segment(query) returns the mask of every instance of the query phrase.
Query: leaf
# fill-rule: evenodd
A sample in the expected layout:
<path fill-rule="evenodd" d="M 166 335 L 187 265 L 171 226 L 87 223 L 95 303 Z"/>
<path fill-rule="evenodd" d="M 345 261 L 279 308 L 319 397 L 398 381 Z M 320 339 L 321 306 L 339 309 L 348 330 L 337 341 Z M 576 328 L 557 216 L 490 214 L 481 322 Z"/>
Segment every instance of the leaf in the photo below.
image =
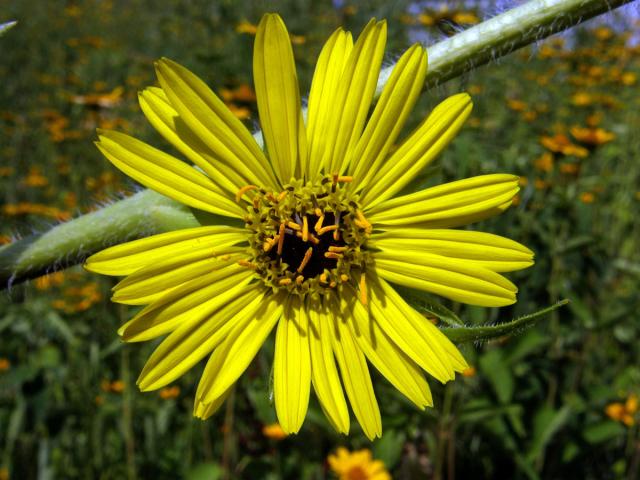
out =
<path fill-rule="evenodd" d="M 513 376 L 510 369 L 506 363 L 502 351 L 495 349 L 487 352 L 481 357 L 479 363 L 483 374 L 489 381 L 492 385 L 499 400 L 502 405 L 508 404 L 512 398 L 515 386 Z"/>
<path fill-rule="evenodd" d="M 616 437 L 620 437 L 625 435 L 625 428 L 619 423 L 612 421 L 605 421 L 588 426 L 584 429 L 583 436 L 586 441 L 591 444 L 597 444 L 610 441 Z"/>
<path fill-rule="evenodd" d="M 381 439 L 374 443 L 373 448 L 374 457 L 384 462 L 385 466 L 390 470 L 394 467 L 400 458 L 405 442 L 405 434 L 394 430 L 387 430 L 381 438 Z"/>
<path fill-rule="evenodd" d="M 534 420 L 534 429 L 532 442 L 526 457 L 528 461 L 533 463 L 544 451 L 547 445 L 553 437 L 563 426 L 567 421 L 571 412 L 570 406 L 565 406 L 556 411 L 552 408 L 544 405 L 536 414 Z"/>
<path fill-rule="evenodd" d="M 185 477 L 186 480 L 216 480 L 223 476 L 223 471 L 221 467 L 217 464 L 213 463 L 200 463 L 190 468 L 186 474 Z"/>
<path fill-rule="evenodd" d="M 12 21 L 8 22 L 0 24 L 0 36 L 4 35 L 6 32 L 17 24 L 17 21 Z"/>
<path fill-rule="evenodd" d="M 526 329 L 536 324 L 543 317 L 548 314 L 569 303 L 569 300 L 564 299 L 559 301 L 553 305 L 546 308 L 502 324 L 488 326 L 466 327 L 447 327 L 440 330 L 451 340 L 456 343 L 461 343 L 486 340 L 507 335 L 520 333 Z"/>

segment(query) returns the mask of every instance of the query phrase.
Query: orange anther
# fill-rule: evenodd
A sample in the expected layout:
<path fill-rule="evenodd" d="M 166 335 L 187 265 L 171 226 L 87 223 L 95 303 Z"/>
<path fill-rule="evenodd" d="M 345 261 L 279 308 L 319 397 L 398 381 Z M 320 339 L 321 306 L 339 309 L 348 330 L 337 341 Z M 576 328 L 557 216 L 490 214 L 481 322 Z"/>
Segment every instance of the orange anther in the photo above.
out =
<path fill-rule="evenodd" d="M 279 285 L 288 285 L 292 283 L 292 279 L 290 278 L 283 278 L 278 281 Z"/>
<path fill-rule="evenodd" d="M 302 273 L 303 270 L 310 260 L 312 256 L 313 252 L 313 248 L 309 247 L 305 253 L 305 254 L 297 270 L 298 273 Z"/>
<path fill-rule="evenodd" d="M 322 235 L 330 231 L 337 231 L 338 227 L 337 225 L 331 225 L 323 227 L 317 231 L 318 235 Z"/>
<path fill-rule="evenodd" d="M 349 276 L 345 274 L 341 274 L 340 277 L 341 281 L 343 282 L 347 282 L 349 280 Z"/>
<path fill-rule="evenodd" d="M 307 243 L 309 235 L 308 220 L 306 214 L 303 218 L 302 235 L 302 240 Z"/>
<path fill-rule="evenodd" d="M 286 224 L 289 228 L 291 228 L 296 231 L 301 230 L 302 227 L 298 224 L 294 222 L 290 221 L 287 221 Z"/>
<path fill-rule="evenodd" d="M 348 248 L 347 246 L 329 246 L 328 251 L 331 252 L 344 252 L 349 249 Z"/>
<path fill-rule="evenodd" d="M 323 223 L 325 218 L 324 214 L 320 214 L 318 219 L 314 227 L 314 230 L 317 232 L 322 229 Z"/>
<path fill-rule="evenodd" d="M 277 197 L 278 202 L 281 202 L 286 197 L 287 193 L 286 189 L 279 194 L 278 199 Z"/>
<path fill-rule="evenodd" d="M 324 253 L 324 257 L 326 258 L 333 259 L 337 260 L 343 258 L 343 254 L 329 251 L 328 251 Z"/>
<path fill-rule="evenodd" d="M 362 304 L 366 306 L 368 302 L 367 291 L 366 280 L 366 276 L 364 272 L 361 273 L 359 288 L 359 297 Z"/>
<path fill-rule="evenodd" d="M 239 260 L 238 263 L 240 265 L 251 269 L 255 269 L 257 268 L 255 264 L 246 260 Z"/>
<path fill-rule="evenodd" d="M 283 221 L 280 225 L 279 230 L 278 239 L 277 254 L 280 255 L 282 254 L 284 240 L 285 234 L 285 224 Z"/>
<path fill-rule="evenodd" d="M 345 183 L 349 183 L 353 181 L 353 177 L 351 176 L 340 176 L 337 178 L 337 182 Z"/>
<path fill-rule="evenodd" d="M 326 273 L 322 273 L 319 277 L 319 282 L 322 283 L 327 283 L 327 275 Z"/>
<path fill-rule="evenodd" d="M 304 276 L 302 275 L 298 275 L 296 278 L 296 284 L 301 285 L 304 281 Z"/>
<path fill-rule="evenodd" d="M 243 195 L 245 195 L 247 192 L 258 188 L 257 186 L 253 185 L 246 185 L 239 189 L 235 196 L 236 202 L 239 202 Z"/>

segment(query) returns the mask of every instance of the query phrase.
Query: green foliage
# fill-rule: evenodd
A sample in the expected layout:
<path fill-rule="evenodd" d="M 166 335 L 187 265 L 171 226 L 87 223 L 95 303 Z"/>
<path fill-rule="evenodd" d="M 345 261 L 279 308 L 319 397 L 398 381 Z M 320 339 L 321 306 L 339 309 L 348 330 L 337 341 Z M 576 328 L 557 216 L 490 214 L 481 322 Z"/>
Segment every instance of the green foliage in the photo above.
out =
<path fill-rule="evenodd" d="M 474 370 L 445 387 L 431 380 L 435 407 L 419 412 L 371 369 L 383 417 L 384 437 L 371 445 L 354 424 L 349 438 L 335 434 L 314 398 L 300 435 L 280 440 L 265 437 L 261 429 L 276 420 L 269 393 L 273 344 L 266 345 L 219 414 L 206 423 L 192 418 L 192 403 L 202 365 L 175 382 L 180 391 L 139 393 L 134 381 L 157 342 L 124 346 L 115 330 L 136 311 L 109 302 L 111 280 L 74 270 L 14 288 L 0 298 L 0 360 L 8 362 L 0 371 L 0 479 L 6 467 L 12 478 L 324 478 L 327 474 L 326 456 L 342 444 L 350 449 L 370 448 L 398 478 L 637 478 L 639 429 L 608 417 L 607 407 L 640 393 L 639 300 L 640 274 L 640 170 L 639 112 L 637 92 L 640 64 L 637 48 L 625 47 L 623 36 L 615 33 L 609 38 L 587 25 L 569 37 L 576 47 L 562 49 L 552 40 L 426 93 L 411 120 L 412 128 L 446 95 L 468 89 L 475 101 L 474 113 L 455 141 L 407 190 L 484 173 L 513 172 L 524 178 L 518 204 L 499 217 L 471 227 L 515 238 L 537 252 L 534 267 L 509 276 L 520 289 L 516 306 L 500 309 L 467 307 L 406 291 L 401 292 L 427 317 L 436 318 L 450 337 L 463 344 L 463 353 Z M 154 82 L 152 61 L 164 55 L 173 58 L 202 75 L 216 91 L 250 83 L 252 36 L 234 31 L 241 20 L 258 21 L 264 6 L 259 2 L 165 2 L 162 8 L 146 0 L 127 2 L 39 2 L 11 2 L 2 9 L 7 18 L 25 19 L 2 40 L 0 107 L 0 239 L 28 235 L 133 190 L 131 183 L 104 160 L 92 145 L 95 127 L 123 130 L 168 150 L 167 146 L 151 129 L 136 105 L 136 91 Z M 270 3 L 269 9 L 281 12 L 292 32 L 307 39 L 294 47 L 303 91 L 307 91 L 321 42 L 340 24 L 356 32 L 373 15 L 389 19 L 390 57 L 409 46 L 409 33 L 439 39 L 439 29 L 402 23 L 406 2 L 375 2 L 354 12 L 308 1 Z M 589 148 L 587 157 L 555 154 L 549 169 L 537 161 L 546 150 L 539 138 L 562 131 L 576 144 L 568 129 L 586 125 L 590 118 L 616 136 L 611 142 Z M 107 108 L 87 103 L 91 94 L 107 95 L 122 86 L 122 96 Z M 236 103 L 248 109 L 255 120 L 255 103 Z"/>

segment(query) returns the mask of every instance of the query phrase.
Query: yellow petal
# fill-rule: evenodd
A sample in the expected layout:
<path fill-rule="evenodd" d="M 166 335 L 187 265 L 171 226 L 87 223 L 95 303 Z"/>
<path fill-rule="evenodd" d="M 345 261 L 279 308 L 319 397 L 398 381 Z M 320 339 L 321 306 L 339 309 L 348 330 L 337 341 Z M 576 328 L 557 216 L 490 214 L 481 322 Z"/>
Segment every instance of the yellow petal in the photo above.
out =
<path fill-rule="evenodd" d="M 202 319 L 210 315 L 228 300 L 233 298 L 246 289 L 248 284 L 253 277 L 253 273 L 247 269 L 236 264 L 232 264 L 214 271 L 192 279 L 169 291 L 142 310 L 122 326 L 118 331 L 124 341 L 133 342 L 149 340 L 172 331 L 184 324 L 189 324 Z"/>
<path fill-rule="evenodd" d="M 245 241 L 247 237 L 245 230 L 227 226 L 205 226 L 168 232 L 110 247 L 88 258 L 84 266 L 87 270 L 106 275 L 128 275 L 145 266 L 201 248 L 217 248 L 230 246 Z"/>
<path fill-rule="evenodd" d="M 339 433 L 348 434 L 349 430 L 349 414 L 344 394 L 336 366 L 332 347 L 330 318 L 325 311 L 320 310 L 320 303 L 316 301 L 315 305 L 311 305 L 309 311 L 310 318 L 309 329 L 309 344 L 312 369 L 312 383 L 321 406 L 331 424 Z"/>
<path fill-rule="evenodd" d="M 302 160 L 306 163 L 306 136 L 302 114 L 299 90 L 292 47 L 285 24 L 277 14 L 265 14 L 262 19 L 257 30 L 254 49 L 253 66 L 255 87 L 261 126 L 269 157 L 278 176 L 282 183 L 288 183 L 293 176 L 299 177 L 304 174 Z"/>
<path fill-rule="evenodd" d="M 113 288 L 114 292 L 112 300 L 119 303 L 138 305 L 150 303 L 161 297 L 168 291 L 194 278 L 216 269 L 229 265 L 238 261 L 238 256 L 246 249 L 238 247 L 224 247 L 217 249 L 211 248 L 199 249 L 179 256 L 175 256 L 138 270 L 120 282 Z"/>
<path fill-rule="evenodd" d="M 381 251 L 374 254 L 376 272 L 382 277 L 394 283 L 430 292 L 463 303 L 482 306 L 503 306 L 515 303 L 517 288 L 508 280 L 497 273 L 482 267 L 477 266 L 463 260 L 453 259 L 434 254 L 397 251 Z"/>
<path fill-rule="evenodd" d="M 353 312 L 347 322 L 358 345 L 372 364 L 404 395 L 421 409 L 433 405 L 431 393 L 427 383 L 419 368 L 388 336 L 381 328 L 377 321 L 369 313 L 359 301 L 355 300 L 350 305 L 343 299 L 342 312 Z"/>
<path fill-rule="evenodd" d="M 343 383 L 353 411 L 365 434 L 371 440 L 382 435 L 382 430 L 380 413 L 364 354 L 356 343 L 346 322 L 337 315 L 340 308 L 336 305 L 332 307 L 336 316 L 332 319 L 332 323 L 327 330 L 331 331 L 332 345 L 337 362 L 339 366 Z"/>
<path fill-rule="evenodd" d="M 345 161 L 349 165 L 348 171 L 354 178 L 352 188 L 362 188 L 367 186 L 370 179 L 380 167 L 391 147 L 394 143 L 404 125 L 406 120 L 419 96 L 427 70 L 427 57 L 423 47 L 417 44 L 406 51 L 395 65 L 363 133 L 356 146 Z"/>
<path fill-rule="evenodd" d="M 373 168 L 368 173 L 366 185 L 361 197 L 362 203 L 370 208 L 391 197 L 397 193 L 413 179 L 444 149 L 455 136 L 473 109 L 469 94 L 463 93 L 450 97 L 438 105 L 419 127 L 404 141 L 390 157 Z"/>
<path fill-rule="evenodd" d="M 297 433 L 301 427 L 306 415 L 309 399 L 311 380 L 311 364 L 308 335 L 308 322 L 304 304 L 299 297 L 290 297 L 289 301 L 279 322 L 276 334 L 274 364 L 274 385 L 275 405 L 279 424 L 286 433 Z"/>
<path fill-rule="evenodd" d="M 494 174 L 474 177 L 444 184 L 426 189 L 419 192 L 399 197 L 380 203 L 369 211 L 367 217 L 376 227 L 397 226 L 409 226 L 425 228 L 444 228 L 463 225 L 498 214 L 510 205 L 512 199 L 519 189 L 517 176 L 505 174 Z"/>
<path fill-rule="evenodd" d="M 393 342 L 424 370 L 441 382 L 446 382 L 453 379 L 456 371 L 460 372 L 467 367 L 465 360 L 452 342 L 434 325 L 405 302 L 402 298 L 385 280 L 373 275 L 368 275 L 368 284 L 371 290 L 371 309 L 376 321 Z"/>
<path fill-rule="evenodd" d="M 250 183 L 249 179 L 239 175 L 235 169 L 231 168 L 226 164 L 216 159 L 214 153 L 197 137 L 180 117 L 177 112 L 171 105 L 163 90 L 157 87 L 150 87 L 139 93 L 139 103 L 145 116 L 157 131 L 193 163 L 202 169 L 212 181 L 215 184 L 228 193 L 234 195 L 241 187 Z"/>
<path fill-rule="evenodd" d="M 432 253 L 451 258 L 465 260 L 472 264 L 498 272 L 507 272 L 527 268 L 533 264 L 533 252 L 523 245 L 507 238 L 487 233 L 462 230 L 436 229 L 421 229 L 405 228 L 401 230 L 397 229 L 375 234 L 368 240 L 368 246 L 385 251 L 392 252 L 396 251 L 405 252 L 411 251 L 417 256 L 424 252 Z"/>
<path fill-rule="evenodd" d="M 198 418 L 205 420 L 215 414 L 226 400 L 230 394 L 233 390 L 234 386 L 231 386 L 226 392 L 213 402 L 205 404 L 196 399 L 194 405 L 193 415 Z"/>
<path fill-rule="evenodd" d="M 340 28 L 334 32 L 325 44 L 318 59 L 312 81 L 308 100 L 307 119 L 308 151 L 308 162 L 307 179 L 314 181 L 319 175 L 321 162 L 326 150 L 333 145 L 327 141 L 328 133 L 334 121 L 336 96 L 340 80 L 345 66 L 353 47 L 352 35 Z"/>
<path fill-rule="evenodd" d="M 274 295 L 268 294 L 263 297 L 261 308 L 254 314 L 236 318 L 234 327 L 223 342 L 216 349 L 211 356 L 206 366 L 196 394 L 197 399 L 206 404 L 213 402 L 232 386 L 248 366 L 281 316 L 284 298 L 282 294 Z"/>
<path fill-rule="evenodd" d="M 187 321 L 168 336 L 156 349 L 148 360 L 139 377 L 137 383 L 142 391 L 156 390 L 170 383 L 184 374 L 218 346 L 228 335 L 240 319 L 254 315 L 260 307 L 264 289 L 255 285 L 235 290 L 234 295 L 226 297 L 226 302 L 218 302 L 218 308 L 212 312 L 195 320 Z"/>
<path fill-rule="evenodd" d="M 264 154 L 251 134 L 220 99 L 206 85 L 201 79 L 185 68 L 167 59 L 163 59 L 155 65 L 159 81 L 170 102 L 187 125 L 214 154 L 217 159 L 236 171 L 251 183 L 275 190 L 277 184 Z"/>
<path fill-rule="evenodd" d="M 377 84 L 386 41 L 386 21 L 377 22 L 373 18 L 365 28 L 355 43 L 341 76 L 334 104 L 329 106 L 332 110 L 330 125 L 326 140 L 328 146 L 334 146 L 325 151 L 320 167 L 327 173 L 343 173 L 346 167 L 344 160 L 355 146 L 361 135 Z"/>
<path fill-rule="evenodd" d="M 127 175 L 146 186 L 177 201 L 198 209 L 217 214 L 232 217 L 242 217 L 243 211 L 240 207 L 226 196 L 219 193 L 219 189 L 210 179 L 192 167 L 167 154 L 125 134 L 113 131 L 99 131 L 99 140 L 96 144 L 106 158 Z"/>

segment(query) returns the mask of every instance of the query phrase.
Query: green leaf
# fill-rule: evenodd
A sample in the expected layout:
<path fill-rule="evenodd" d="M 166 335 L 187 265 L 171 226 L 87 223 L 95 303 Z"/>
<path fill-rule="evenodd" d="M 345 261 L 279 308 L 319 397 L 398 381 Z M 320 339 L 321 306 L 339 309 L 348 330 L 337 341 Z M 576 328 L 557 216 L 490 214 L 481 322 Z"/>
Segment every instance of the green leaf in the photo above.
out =
<path fill-rule="evenodd" d="M 405 433 L 393 430 L 386 430 L 380 440 L 379 439 L 373 446 L 374 457 L 384 462 L 385 466 L 389 469 L 392 469 L 396 464 L 400 458 L 405 441 Z"/>
<path fill-rule="evenodd" d="M 513 376 L 511 371 L 504 360 L 504 356 L 501 350 L 495 349 L 487 352 L 480 358 L 479 363 L 483 374 L 489 381 L 493 387 L 500 403 L 504 405 L 509 403 L 512 398 L 515 386 Z"/>
<path fill-rule="evenodd" d="M 0 24 L 0 36 L 1 36 L 6 33 L 6 32 L 17 24 L 17 22 L 15 21 L 12 21 L 8 22 Z"/>
<path fill-rule="evenodd" d="M 517 334 L 534 325 L 546 315 L 569 303 L 569 300 L 564 299 L 549 307 L 502 324 L 488 326 L 466 327 L 450 327 L 442 328 L 442 332 L 451 340 L 456 343 L 461 343 L 486 340 L 512 334 Z"/>
<path fill-rule="evenodd" d="M 586 427 L 583 433 L 583 436 L 586 441 L 591 444 L 597 444 L 610 441 L 614 438 L 624 436 L 626 432 L 624 427 L 620 423 L 613 421 L 605 421 Z"/>
<path fill-rule="evenodd" d="M 220 466 L 214 463 L 201 463 L 190 468 L 187 472 L 185 476 L 185 480 L 216 480 L 222 477 L 223 471 Z"/>
<path fill-rule="evenodd" d="M 571 412 L 570 407 L 566 406 L 556 411 L 552 408 L 544 405 L 536 414 L 534 420 L 534 425 L 533 440 L 527 454 L 528 461 L 533 462 L 543 453 L 547 445 L 553 437 L 563 426 L 567 421 Z"/>

